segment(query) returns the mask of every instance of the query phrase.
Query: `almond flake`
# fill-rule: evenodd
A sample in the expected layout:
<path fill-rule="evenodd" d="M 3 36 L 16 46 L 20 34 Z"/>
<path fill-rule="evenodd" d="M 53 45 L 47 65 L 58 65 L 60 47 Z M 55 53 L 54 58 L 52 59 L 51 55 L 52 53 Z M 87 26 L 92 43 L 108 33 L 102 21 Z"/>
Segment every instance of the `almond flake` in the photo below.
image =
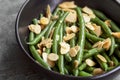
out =
<path fill-rule="evenodd" d="M 79 65 L 79 61 L 77 60 L 75 60 L 74 63 L 73 63 L 75 68 L 77 68 Z"/>
<path fill-rule="evenodd" d="M 103 42 L 101 41 L 96 42 L 92 47 L 95 48 L 102 49 L 103 45 Z"/>
<path fill-rule="evenodd" d="M 105 73 L 104 72 L 101 68 L 97 68 L 93 70 L 93 75 L 97 75 Z"/>
<path fill-rule="evenodd" d="M 92 22 L 89 22 L 84 25 L 91 30 L 95 30 L 95 29 L 91 23 Z"/>
<path fill-rule="evenodd" d="M 82 11 L 88 14 L 94 14 L 92 10 L 93 9 L 91 9 L 86 6 L 83 8 L 82 7 Z"/>
<path fill-rule="evenodd" d="M 89 14 L 89 16 L 91 19 L 96 17 L 95 14 Z"/>
<path fill-rule="evenodd" d="M 86 23 L 90 22 L 90 18 L 87 14 L 83 13 L 82 16 L 83 14 L 83 18 L 85 22 Z"/>
<path fill-rule="evenodd" d="M 78 46 L 76 46 L 72 48 L 71 47 L 69 53 L 71 57 L 75 57 L 80 49 L 80 47 Z"/>
<path fill-rule="evenodd" d="M 77 7 L 74 3 L 74 1 L 69 2 L 71 1 L 67 2 L 64 2 L 60 4 L 59 5 L 60 8 L 73 8 Z"/>
<path fill-rule="evenodd" d="M 47 25 L 49 23 L 49 19 L 45 17 L 42 17 L 40 20 L 40 24 L 45 25 Z"/>
<path fill-rule="evenodd" d="M 105 50 L 109 50 L 109 49 L 111 45 L 111 39 L 109 38 L 108 38 L 103 41 L 104 45 L 103 43 L 103 48 L 107 49 Z"/>
<path fill-rule="evenodd" d="M 80 46 L 76 46 L 74 47 L 78 53 L 79 49 L 80 51 Z"/>
<path fill-rule="evenodd" d="M 110 61 L 109 64 L 110 67 L 113 67 L 114 66 L 114 62 L 112 61 Z"/>
<path fill-rule="evenodd" d="M 60 17 L 57 15 L 53 16 L 52 15 L 52 20 L 56 20 Z"/>
<path fill-rule="evenodd" d="M 48 53 L 48 59 L 51 61 L 57 61 L 59 57 L 58 55 L 54 53 L 50 53 L 49 55 Z"/>
<path fill-rule="evenodd" d="M 65 27 L 67 28 L 65 29 L 67 34 L 71 34 L 73 31 L 73 33 L 77 33 L 79 30 L 79 28 L 73 25 L 74 26 L 69 27 Z"/>
<path fill-rule="evenodd" d="M 117 38 L 120 38 L 120 32 L 112 32 L 112 35 Z"/>
<path fill-rule="evenodd" d="M 101 55 L 99 53 L 97 56 L 101 61 L 106 62 L 108 61 L 105 59 L 106 58 Z"/>
<path fill-rule="evenodd" d="M 61 42 L 60 45 L 61 46 L 60 50 L 61 54 L 67 54 L 68 53 L 70 49 L 70 45 L 69 44 L 65 42 Z"/>
<path fill-rule="evenodd" d="M 51 10 L 50 5 L 47 6 L 46 15 L 49 20 L 50 18 L 52 14 L 51 15 Z"/>
<path fill-rule="evenodd" d="M 42 51 L 39 49 L 37 51 L 41 57 L 42 54 Z"/>
<path fill-rule="evenodd" d="M 109 27 L 111 27 L 110 22 L 111 24 L 111 20 L 106 20 L 104 23 Z"/>
<path fill-rule="evenodd" d="M 47 62 L 47 58 L 48 54 L 44 52 L 43 54 L 42 52 L 42 57 L 45 62 Z"/>
<path fill-rule="evenodd" d="M 86 59 L 85 61 L 88 66 L 95 66 L 95 62 L 94 61 L 90 59 Z"/>
<path fill-rule="evenodd" d="M 100 36 L 102 33 L 101 27 L 95 24 L 92 24 L 95 30 L 94 31 L 97 36 Z"/>
<path fill-rule="evenodd" d="M 41 31 L 41 26 L 39 25 L 34 25 L 32 24 L 28 26 L 29 30 L 37 34 L 39 34 Z"/>
<path fill-rule="evenodd" d="M 63 40 L 67 41 L 71 39 L 75 36 L 75 33 L 70 33 L 72 34 L 68 34 L 62 38 L 65 39 Z"/>
<path fill-rule="evenodd" d="M 54 67 L 55 66 L 55 62 L 48 59 L 47 58 L 47 63 L 48 63 L 50 67 Z"/>

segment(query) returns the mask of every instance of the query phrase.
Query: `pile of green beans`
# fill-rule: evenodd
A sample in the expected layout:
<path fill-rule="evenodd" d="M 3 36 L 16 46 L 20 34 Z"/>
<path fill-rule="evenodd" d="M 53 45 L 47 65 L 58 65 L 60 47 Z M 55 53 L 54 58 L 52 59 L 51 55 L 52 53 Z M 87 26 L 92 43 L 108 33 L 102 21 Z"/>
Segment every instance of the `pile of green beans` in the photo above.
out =
<path fill-rule="evenodd" d="M 120 32 L 120 28 L 111 20 L 110 24 L 112 26 L 110 27 L 104 23 L 106 20 L 110 20 L 110 19 L 105 16 L 105 14 L 100 11 L 92 9 L 91 9 L 93 12 L 95 16 L 95 18 L 93 18 L 89 21 L 101 27 L 102 31 L 102 35 L 99 36 L 99 37 L 91 30 L 87 28 L 86 27 L 84 18 L 82 13 L 84 13 L 80 7 L 73 8 L 74 11 L 75 9 L 77 16 L 77 21 L 74 23 L 66 22 L 65 18 L 68 16 L 69 12 L 63 10 L 58 7 L 57 7 L 52 14 L 49 23 L 45 26 L 44 30 L 43 28 L 39 34 L 35 34 L 34 32 L 30 31 L 29 36 L 29 42 L 27 43 L 29 46 L 30 51 L 33 57 L 40 65 L 49 70 L 52 70 L 57 72 L 61 74 L 77 76 L 91 76 L 95 75 L 94 72 L 97 68 L 98 68 L 102 69 L 104 73 L 109 71 L 113 69 L 118 66 L 119 66 L 120 62 L 120 39 L 115 38 L 112 34 L 112 32 Z M 69 54 L 69 52 L 65 54 L 61 54 L 60 49 L 60 43 L 65 41 L 64 40 L 63 37 L 67 35 L 66 30 L 67 25 L 69 27 L 73 26 L 73 25 L 77 27 L 79 30 L 75 35 L 73 38 L 68 41 L 65 42 L 70 45 L 70 48 L 72 48 L 79 45 L 80 49 L 75 57 L 71 57 Z M 43 37 L 46 39 L 51 38 L 52 40 L 52 44 L 51 48 L 45 48 L 45 51 L 41 51 L 43 52 L 41 54 L 45 52 L 48 54 L 53 53 L 57 54 L 59 58 L 58 59 L 55 63 L 53 68 L 45 61 L 44 61 L 43 57 L 39 54 L 37 50 L 40 49 L 36 46 L 41 42 L 42 38 Z M 96 42 L 103 41 L 108 38 L 110 38 L 111 42 L 111 44 L 109 50 L 106 50 L 102 47 L 101 49 L 95 48 L 93 48 L 93 46 Z M 86 62 L 87 59 L 90 59 L 95 62 L 95 65 L 93 66 L 89 66 Z M 106 60 L 106 62 L 104 62 L 96 56 L 98 55 L 98 54 L 103 56 Z M 36 25 L 40 25 L 38 22 L 39 19 L 35 18 L 33 20 L 33 24 Z M 53 19 L 51 18 L 55 16 L 59 16 L 58 17 L 57 19 Z M 41 13 L 39 18 L 41 18 L 45 15 Z M 49 37 L 52 31 L 53 29 L 53 33 L 52 37 Z M 77 61 L 77 66 L 76 68 L 74 62 Z M 58 37 L 59 35 L 59 39 Z"/>

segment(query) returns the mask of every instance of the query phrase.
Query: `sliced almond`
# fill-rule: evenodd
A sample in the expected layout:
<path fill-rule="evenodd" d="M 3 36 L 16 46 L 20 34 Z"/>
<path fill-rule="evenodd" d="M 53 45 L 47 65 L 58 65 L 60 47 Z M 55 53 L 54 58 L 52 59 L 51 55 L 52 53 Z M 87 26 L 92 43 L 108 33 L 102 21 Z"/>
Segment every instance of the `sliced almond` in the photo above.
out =
<path fill-rule="evenodd" d="M 105 73 L 104 72 L 101 68 L 97 68 L 93 70 L 93 75 L 97 75 Z"/>
<path fill-rule="evenodd" d="M 52 14 L 51 15 L 51 10 L 50 5 L 47 6 L 46 15 L 49 20 L 50 18 Z"/>
<path fill-rule="evenodd" d="M 105 20 L 104 24 L 105 23 L 108 27 L 111 27 L 110 22 L 111 24 L 111 20 Z"/>
<path fill-rule="evenodd" d="M 96 42 L 92 47 L 95 48 L 102 49 L 103 45 L 103 42 L 101 41 Z"/>
<path fill-rule="evenodd" d="M 103 56 L 99 54 L 96 56 L 103 62 L 107 62 L 107 61 L 104 56 Z"/>
<path fill-rule="evenodd" d="M 44 46 L 43 48 L 43 52 L 45 52 L 46 48 Z"/>
<path fill-rule="evenodd" d="M 73 63 L 75 68 L 77 68 L 79 65 L 79 61 L 77 60 L 75 60 L 74 63 Z"/>
<path fill-rule="evenodd" d="M 28 26 L 29 30 L 37 34 L 39 34 L 41 31 L 41 26 L 39 25 L 34 25 L 32 24 Z"/>
<path fill-rule="evenodd" d="M 51 61 L 56 61 L 60 58 L 59 57 L 58 55 L 54 53 L 50 53 L 49 55 L 48 53 L 48 59 Z"/>
<path fill-rule="evenodd" d="M 42 54 L 42 50 L 38 49 L 37 51 L 41 57 Z"/>
<path fill-rule="evenodd" d="M 52 20 L 56 20 L 60 17 L 57 15 L 53 16 L 52 15 Z"/>
<path fill-rule="evenodd" d="M 114 66 L 114 62 L 112 61 L 110 61 L 109 64 L 110 67 L 113 67 Z"/>
<path fill-rule="evenodd" d="M 109 49 L 111 45 L 111 39 L 109 38 L 108 38 L 103 41 L 104 45 L 103 43 L 103 48 L 107 49 L 105 50 L 109 50 Z"/>
<path fill-rule="evenodd" d="M 91 18 L 95 18 L 96 17 L 95 14 L 89 14 L 90 19 Z"/>
<path fill-rule="evenodd" d="M 79 47 L 78 45 L 74 47 L 78 53 L 79 49 L 80 51 L 80 46 Z"/>
<path fill-rule="evenodd" d="M 92 22 L 89 22 L 84 25 L 91 30 L 95 30 L 95 29 L 91 23 Z"/>
<path fill-rule="evenodd" d="M 42 52 L 42 57 L 45 62 L 47 62 L 47 58 L 48 54 L 44 52 L 43 54 Z"/>
<path fill-rule="evenodd" d="M 72 48 L 71 47 L 69 53 L 71 57 L 75 57 L 80 49 L 80 46 L 76 46 Z"/>
<path fill-rule="evenodd" d="M 47 62 L 48 63 L 50 67 L 54 67 L 55 66 L 55 62 L 48 59 Z"/>
<path fill-rule="evenodd" d="M 63 41 L 67 41 L 71 39 L 75 36 L 75 33 L 70 33 L 72 34 L 68 34 L 62 38 L 65 40 Z"/>
<path fill-rule="evenodd" d="M 100 36 L 102 33 L 101 27 L 95 24 L 92 24 L 94 28 L 94 31 L 97 36 Z"/>
<path fill-rule="evenodd" d="M 61 54 L 67 54 L 68 53 L 70 49 L 70 45 L 69 44 L 65 42 L 61 42 L 60 45 L 61 46 L 60 51 Z"/>
<path fill-rule="evenodd" d="M 82 11 L 88 14 L 94 14 L 92 10 L 93 9 L 88 8 L 90 7 L 84 6 L 86 7 L 82 8 Z"/>
<path fill-rule="evenodd" d="M 49 23 L 49 19 L 45 17 L 42 17 L 40 20 L 40 24 L 45 25 L 47 25 Z"/>
<path fill-rule="evenodd" d="M 86 59 L 85 61 L 88 66 L 95 66 L 96 63 L 92 60 L 90 59 Z"/>
<path fill-rule="evenodd" d="M 74 1 L 69 2 L 71 1 L 67 2 L 64 2 L 60 4 L 59 5 L 60 8 L 73 8 L 77 7 L 74 3 Z"/>
<path fill-rule="evenodd" d="M 65 29 L 67 34 L 71 34 L 73 31 L 73 33 L 77 33 L 79 30 L 79 28 L 73 25 L 74 26 L 69 27 L 65 27 L 67 28 Z"/>
<path fill-rule="evenodd" d="M 83 14 L 83 18 L 85 22 L 86 23 L 90 22 L 90 18 L 87 14 L 83 13 L 82 16 Z"/>
<path fill-rule="evenodd" d="M 120 38 L 120 32 L 112 32 L 112 35 L 117 38 Z"/>

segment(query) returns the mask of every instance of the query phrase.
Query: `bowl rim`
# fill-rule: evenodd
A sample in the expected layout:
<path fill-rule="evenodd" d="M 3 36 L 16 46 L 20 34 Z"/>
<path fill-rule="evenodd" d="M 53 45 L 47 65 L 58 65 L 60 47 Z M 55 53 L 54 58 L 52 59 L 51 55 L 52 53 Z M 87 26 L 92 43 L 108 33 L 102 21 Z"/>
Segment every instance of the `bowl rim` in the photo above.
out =
<path fill-rule="evenodd" d="M 104 77 L 109 75 L 117 71 L 118 70 L 120 70 L 120 66 L 118 66 L 115 68 L 105 73 L 99 75 L 93 76 L 84 77 L 80 76 L 77 76 L 65 75 L 59 73 L 51 70 L 51 71 L 43 67 L 40 63 L 36 62 L 34 58 L 29 55 L 31 54 L 27 52 L 22 44 L 21 40 L 20 39 L 18 27 L 19 27 L 19 20 L 22 12 L 29 2 L 31 0 L 26 0 L 22 5 L 18 12 L 16 19 L 15 26 L 15 34 L 17 41 L 21 48 L 32 61 L 39 66 L 44 69 L 44 70 L 50 72 L 48 73 L 57 74 L 58 76 L 62 76 L 70 78 L 82 79 L 80 78 L 84 79 L 88 78 L 92 79 L 96 79 Z M 113 1 L 114 0 L 112 0 L 112 1 Z M 115 0 L 114 1 L 115 3 Z"/>

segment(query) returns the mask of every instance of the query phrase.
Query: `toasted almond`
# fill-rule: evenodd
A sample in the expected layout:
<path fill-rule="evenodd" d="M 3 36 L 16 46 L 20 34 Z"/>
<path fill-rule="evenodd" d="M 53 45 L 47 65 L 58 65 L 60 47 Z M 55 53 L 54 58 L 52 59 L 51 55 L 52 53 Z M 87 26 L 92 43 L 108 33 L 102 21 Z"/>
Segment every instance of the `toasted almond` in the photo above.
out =
<path fill-rule="evenodd" d="M 83 18 L 85 22 L 86 23 L 90 22 L 90 18 L 87 14 L 83 13 L 82 16 L 83 14 Z"/>
<path fill-rule="evenodd" d="M 73 63 L 75 68 L 77 68 L 79 65 L 79 61 L 77 60 L 75 60 L 74 63 Z"/>
<path fill-rule="evenodd" d="M 92 22 L 89 22 L 84 25 L 91 30 L 95 30 L 95 29 L 91 23 Z"/>
<path fill-rule="evenodd" d="M 103 62 L 107 62 L 107 61 L 104 56 L 103 56 L 99 54 L 96 56 Z"/>
<path fill-rule="evenodd" d="M 88 14 L 94 14 L 92 10 L 86 6 L 83 8 L 82 7 L 82 11 Z"/>
<path fill-rule="evenodd" d="M 71 1 L 67 2 L 64 2 L 60 4 L 59 5 L 60 8 L 73 8 L 77 7 L 74 3 L 74 1 L 69 2 Z"/>
<path fill-rule="evenodd" d="M 79 28 L 73 25 L 74 26 L 69 27 L 65 27 L 67 28 L 65 29 L 67 34 L 71 34 L 73 31 L 73 33 L 77 33 L 79 30 Z"/>
<path fill-rule="evenodd" d="M 51 15 L 51 10 L 50 5 L 47 6 L 46 15 L 49 20 L 50 18 L 52 14 Z"/>
<path fill-rule="evenodd" d="M 75 10 L 71 10 L 65 19 L 66 22 L 75 23 L 77 20 L 77 14 Z"/>
<path fill-rule="evenodd" d="M 65 30 L 67 34 L 71 34 L 72 32 L 71 27 L 66 27 Z"/>
<path fill-rule="evenodd" d="M 46 48 L 44 46 L 43 48 L 43 52 L 45 52 Z"/>
<path fill-rule="evenodd" d="M 110 22 L 111 24 L 111 20 L 105 20 L 104 24 L 105 23 L 108 27 L 111 27 Z"/>
<path fill-rule="evenodd" d="M 102 49 L 103 45 L 103 42 L 101 41 L 96 42 L 92 47 L 95 48 Z"/>
<path fill-rule="evenodd" d="M 117 38 L 120 38 L 120 32 L 112 32 L 112 35 Z"/>
<path fill-rule="evenodd" d="M 110 61 L 109 64 L 110 67 L 113 67 L 114 66 L 114 62 L 112 61 Z"/>
<path fill-rule="evenodd" d="M 69 44 L 65 42 L 61 42 L 60 45 L 61 46 L 60 51 L 61 54 L 67 54 L 68 53 L 70 49 L 70 45 Z"/>
<path fill-rule="evenodd" d="M 93 70 L 93 75 L 97 75 L 105 73 L 104 72 L 101 68 L 97 68 Z"/>
<path fill-rule="evenodd" d="M 37 34 L 39 34 L 41 31 L 41 26 L 39 25 L 34 25 L 32 24 L 28 26 L 29 30 Z"/>
<path fill-rule="evenodd" d="M 77 50 L 75 48 L 71 48 L 69 52 L 69 53 L 71 57 L 75 57 L 77 54 Z"/>
<path fill-rule="evenodd" d="M 106 50 L 110 50 L 109 49 L 111 45 L 111 40 L 112 39 L 108 38 L 104 40 L 103 43 L 103 48 L 105 48 Z"/>
<path fill-rule="evenodd" d="M 72 34 L 68 34 L 62 38 L 65 39 L 63 40 L 67 41 L 71 39 L 75 36 L 75 33 L 70 33 Z"/>
<path fill-rule="evenodd" d="M 54 53 L 50 53 L 49 55 L 48 53 L 48 59 L 52 61 L 56 61 L 60 58 L 59 57 L 58 55 Z"/>
<path fill-rule="evenodd" d="M 86 59 L 85 61 L 88 66 L 95 66 L 96 63 L 92 60 L 90 59 Z"/>
<path fill-rule="evenodd" d="M 56 20 L 60 17 L 57 15 L 53 16 L 52 17 L 53 20 Z"/>
<path fill-rule="evenodd" d="M 80 46 L 79 47 L 78 45 L 74 47 L 78 53 L 79 49 L 80 51 Z"/>
<path fill-rule="evenodd" d="M 95 18 L 96 17 L 95 14 L 89 14 L 90 19 L 91 18 Z"/>
<path fill-rule="evenodd" d="M 102 33 L 101 27 L 95 24 L 92 24 L 94 28 L 94 31 L 97 36 L 100 36 Z"/>
<path fill-rule="evenodd" d="M 49 19 L 45 17 L 42 17 L 40 20 L 40 24 L 45 25 L 47 25 L 49 23 Z"/>
<path fill-rule="evenodd" d="M 42 54 L 42 51 L 39 49 L 37 51 L 41 57 Z"/>
<path fill-rule="evenodd" d="M 50 67 L 54 67 L 55 66 L 55 62 L 48 59 L 47 58 L 47 63 L 48 63 Z"/>
<path fill-rule="evenodd" d="M 47 62 L 47 58 L 48 54 L 44 52 L 43 54 L 42 52 L 42 57 L 45 62 Z"/>

